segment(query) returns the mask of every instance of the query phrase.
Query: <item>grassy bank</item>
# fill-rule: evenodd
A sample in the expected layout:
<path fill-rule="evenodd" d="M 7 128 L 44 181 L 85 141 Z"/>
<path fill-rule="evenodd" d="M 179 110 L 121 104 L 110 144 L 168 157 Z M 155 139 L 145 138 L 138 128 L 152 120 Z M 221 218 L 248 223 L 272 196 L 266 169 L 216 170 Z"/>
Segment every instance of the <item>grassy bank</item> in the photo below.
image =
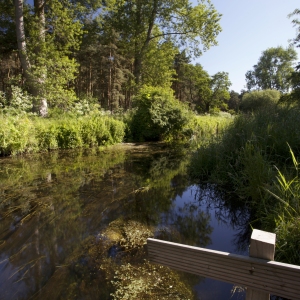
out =
<path fill-rule="evenodd" d="M 23 153 L 45 151 L 59 149 L 65 149 L 109 145 L 122 142 L 124 135 L 125 126 L 123 122 L 116 120 L 109 116 L 99 116 L 101 115 L 76 117 L 67 116 L 59 118 L 52 118 L 46 119 L 24 115 L 13 116 L 5 115 L 0 115 L 0 122 L 2 125 L 0 129 L 0 156 L 13 155 Z"/>
<path fill-rule="evenodd" d="M 4 156 L 61 149 L 83 148 L 110 145 L 122 142 L 128 140 L 132 142 L 136 142 L 140 141 L 139 136 L 135 141 L 130 133 L 136 124 L 132 120 L 132 111 L 122 115 L 117 115 L 117 119 L 110 115 L 102 115 L 98 113 L 82 116 L 62 113 L 60 117 L 57 113 L 54 117 L 44 118 L 36 117 L 25 113 L 16 115 L 0 114 L 0 120 L 1 124 L 0 133 L 0 156 Z M 219 115 L 215 116 L 206 115 L 204 116 L 197 116 L 190 112 L 187 121 L 181 129 L 170 133 L 167 129 L 165 134 L 161 134 L 162 141 L 181 143 L 203 144 L 212 138 L 220 135 L 234 119 L 229 114 L 224 116 Z M 144 124 L 151 126 L 151 122 L 149 122 Z M 156 138 L 159 140 L 159 133 Z"/>
<path fill-rule="evenodd" d="M 276 247 L 277 259 L 291 263 L 300 264 L 300 210 L 299 206 L 300 186 L 298 167 L 298 157 L 300 153 L 300 120 L 299 115 L 300 111 L 298 107 L 289 108 L 273 106 L 253 114 L 237 116 L 234 121 L 220 137 L 207 144 L 203 144 L 194 155 L 190 167 L 190 175 L 196 179 L 207 180 L 218 184 L 235 197 L 252 209 L 255 219 L 252 226 L 277 233 L 277 243 Z"/>

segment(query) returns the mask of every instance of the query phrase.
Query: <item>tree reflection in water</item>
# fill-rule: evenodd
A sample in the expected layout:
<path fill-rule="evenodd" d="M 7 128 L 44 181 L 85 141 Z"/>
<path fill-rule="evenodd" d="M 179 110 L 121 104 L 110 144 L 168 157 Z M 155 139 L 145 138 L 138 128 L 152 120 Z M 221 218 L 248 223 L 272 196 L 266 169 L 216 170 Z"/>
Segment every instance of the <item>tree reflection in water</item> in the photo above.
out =
<path fill-rule="evenodd" d="M 173 151 L 164 149 L 161 145 L 136 145 L 134 146 L 116 147 L 100 152 L 96 150 L 79 152 L 71 151 L 0 160 L 0 291 L 1 299 L 122 299 L 125 294 L 132 299 L 197 299 L 192 287 L 200 281 L 199 277 L 172 271 L 167 268 L 151 265 L 145 260 L 147 257 L 145 245 L 147 237 L 156 237 L 197 246 L 208 246 L 211 242 L 212 227 L 210 223 L 211 217 L 208 211 L 203 209 L 204 201 L 192 197 L 188 203 L 179 206 L 176 199 L 184 194 L 190 188 L 186 172 L 189 157 L 183 150 Z M 224 213 L 227 204 L 221 204 L 216 213 L 222 220 L 228 216 Z M 237 224 L 242 216 L 234 213 L 233 207 L 228 217 L 234 216 L 232 223 Z"/>

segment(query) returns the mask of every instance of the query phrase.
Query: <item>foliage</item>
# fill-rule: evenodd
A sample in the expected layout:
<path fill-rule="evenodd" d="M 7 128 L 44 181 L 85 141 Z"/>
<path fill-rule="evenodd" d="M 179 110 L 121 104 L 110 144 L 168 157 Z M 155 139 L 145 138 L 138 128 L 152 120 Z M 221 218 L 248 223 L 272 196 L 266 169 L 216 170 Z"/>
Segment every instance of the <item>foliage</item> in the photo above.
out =
<path fill-rule="evenodd" d="M 32 133 L 34 129 L 33 123 L 26 115 L 24 116 L 21 115 L 19 116 L 0 115 L 0 121 L 1 125 L 0 130 L 0 156 L 11 155 L 22 153 L 27 151 L 31 151 L 36 150 L 36 142 L 35 137 Z"/>
<path fill-rule="evenodd" d="M 211 89 L 210 87 L 211 79 L 209 75 L 203 68 L 200 64 L 193 65 L 185 63 L 181 67 L 181 76 L 177 79 L 183 84 L 183 88 L 180 94 L 179 98 L 184 98 L 185 102 L 190 102 L 192 107 L 193 107 L 199 112 L 205 112 L 205 101 L 207 101 L 211 95 Z"/>
<path fill-rule="evenodd" d="M 285 49 L 282 47 L 277 47 L 275 48 L 270 48 L 262 52 L 262 54 L 257 64 L 253 66 L 253 71 L 247 71 L 246 75 L 246 79 L 247 85 L 248 90 L 257 89 L 276 89 L 282 92 L 288 92 L 291 86 L 290 79 L 291 74 L 293 71 L 292 63 L 297 59 L 297 53 L 292 47 Z"/>
<path fill-rule="evenodd" d="M 209 113 L 215 110 L 220 110 L 227 111 L 227 101 L 230 97 L 229 92 L 229 87 L 231 84 L 227 72 L 219 72 L 211 76 L 206 72 L 200 64 L 193 65 L 186 62 L 183 56 L 183 60 L 177 68 L 177 76 L 173 83 L 173 85 L 177 98 L 184 102 L 188 102 L 192 108 L 196 110 L 199 113 Z M 181 57 L 177 57 L 178 60 Z"/>
<path fill-rule="evenodd" d="M 131 124 L 129 124 L 133 140 L 138 141 L 157 141 L 161 140 L 186 138 L 190 137 L 191 133 L 187 127 L 190 121 L 191 114 L 186 106 L 181 103 L 174 98 L 172 90 L 166 88 L 150 87 L 143 87 L 136 97 L 134 103 L 136 110 L 132 117 Z"/>
<path fill-rule="evenodd" d="M 212 46 L 217 44 L 216 37 L 221 30 L 219 23 L 220 17 L 212 4 L 208 1 L 204 1 L 193 7 L 189 0 L 179 1 L 156 1 L 152 2 L 146 1 L 138 1 L 134 0 L 126 1 L 117 0 L 117 1 L 108 2 L 105 8 L 107 13 L 102 16 L 105 23 L 114 28 L 121 34 L 133 61 L 135 80 L 137 84 L 141 84 L 142 69 L 145 62 L 145 57 L 153 40 L 162 38 L 161 43 L 167 42 L 171 40 L 176 46 L 188 44 L 189 48 L 197 55 L 201 54 L 201 48 L 208 49 Z"/>
<path fill-rule="evenodd" d="M 193 123 L 192 127 L 193 131 L 193 142 L 204 144 L 211 140 L 211 139 L 216 138 L 222 135 L 229 125 L 233 122 L 234 118 L 229 114 L 225 115 L 220 114 L 216 115 L 201 115 L 197 116 L 193 119 Z"/>
<path fill-rule="evenodd" d="M 30 55 L 30 60 L 35 62 L 32 66 L 30 71 L 32 75 L 36 80 L 36 84 L 38 84 L 38 78 L 44 78 L 42 84 L 43 88 L 39 92 L 39 97 L 46 97 L 49 101 L 50 106 L 57 106 L 61 108 L 67 108 L 76 98 L 74 92 L 69 85 L 74 81 L 76 72 L 78 66 L 74 59 L 69 56 L 71 52 L 79 49 L 80 41 L 82 33 L 82 26 L 76 17 L 73 5 L 65 1 L 62 2 L 54 0 L 46 4 L 46 22 L 45 27 L 50 28 L 45 36 L 45 40 L 43 44 L 39 35 L 39 21 L 36 16 L 31 20 L 29 33 L 30 37 L 30 43 L 28 43 L 28 47 Z M 38 53 L 35 52 L 38 48 Z"/>
<path fill-rule="evenodd" d="M 18 116 L 12 117 L 5 115 L 0 117 L 2 123 L 6 125 L 1 127 L 0 150 L 0 156 L 12 155 L 20 153 L 41 151 L 59 149 L 66 149 L 82 147 L 89 147 L 105 145 L 109 145 L 122 142 L 125 131 L 124 122 L 116 120 L 111 117 L 98 115 L 76 118 L 66 115 L 58 119 L 45 119 L 41 120 L 34 118 L 30 118 L 26 116 Z"/>
<path fill-rule="evenodd" d="M 243 95 L 242 100 L 240 103 L 240 110 L 244 112 L 252 112 L 256 111 L 270 107 L 275 106 L 278 102 L 281 96 L 280 92 L 276 90 L 262 90 L 260 91 L 252 91 Z"/>
<path fill-rule="evenodd" d="M 164 87 L 169 88 L 171 84 L 172 76 L 174 74 L 173 63 L 174 57 L 178 50 L 171 41 L 167 41 L 162 43 L 162 39 L 157 38 L 151 41 L 149 45 L 149 49 L 145 55 L 144 61 L 144 65 L 141 78 L 144 85 L 156 87 Z"/>
<path fill-rule="evenodd" d="M 300 255 L 299 251 L 300 243 L 300 236 L 299 232 L 300 228 L 300 186 L 299 167 L 299 163 L 294 154 L 290 147 L 290 151 L 294 169 L 281 171 L 277 168 L 277 175 L 272 190 L 266 189 L 268 193 L 272 196 L 273 201 L 272 206 L 268 207 L 262 222 L 264 227 L 267 229 L 275 230 L 276 236 L 276 258 L 280 261 L 292 264 L 299 264 L 300 260 Z"/>
<path fill-rule="evenodd" d="M 256 227 L 275 232 L 279 235 L 277 244 L 278 250 L 278 259 L 299 264 L 299 257 L 295 247 L 299 246 L 298 223 L 299 216 L 298 169 L 292 176 L 291 167 L 298 168 L 298 163 L 296 158 L 299 154 L 300 144 L 299 125 L 299 107 L 290 108 L 277 106 L 272 106 L 249 115 L 242 115 L 235 117 L 234 121 L 224 132 L 221 137 L 201 146 L 193 156 L 189 169 L 190 175 L 195 178 L 217 183 L 236 199 L 245 203 L 251 210 L 252 219 Z M 287 142 L 294 151 L 293 158 L 289 160 L 290 154 Z M 273 165 L 278 166 L 275 171 Z"/>
<path fill-rule="evenodd" d="M 210 84 L 211 91 L 211 95 L 210 96 L 205 102 L 206 112 L 209 112 L 210 108 L 213 107 L 218 107 L 222 110 L 227 110 L 227 103 L 225 103 L 229 100 L 230 96 L 229 92 L 229 88 L 231 85 L 231 83 L 229 79 L 228 73 L 224 72 L 218 72 L 212 76 Z"/>
<path fill-rule="evenodd" d="M 6 114 L 9 115 L 19 115 L 28 113 L 32 111 L 33 103 L 32 105 L 33 99 L 33 97 L 29 95 L 26 91 L 22 91 L 20 87 L 12 85 L 10 93 L 8 94 L 1 93 L 0 96 L 0 113 Z"/>
<path fill-rule="evenodd" d="M 77 116 L 91 115 L 96 114 L 101 114 L 100 110 L 99 112 L 100 106 L 99 104 L 98 104 L 96 99 L 90 98 L 86 98 L 75 102 L 71 108 L 70 107 L 70 112 L 76 115 Z"/>
<path fill-rule="evenodd" d="M 232 111 L 237 112 L 239 111 L 240 103 L 241 101 L 239 93 L 235 92 L 236 91 L 231 90 L 230 95 L 230 97 L 228 101 L 228 108 L 232 113 Z"/>

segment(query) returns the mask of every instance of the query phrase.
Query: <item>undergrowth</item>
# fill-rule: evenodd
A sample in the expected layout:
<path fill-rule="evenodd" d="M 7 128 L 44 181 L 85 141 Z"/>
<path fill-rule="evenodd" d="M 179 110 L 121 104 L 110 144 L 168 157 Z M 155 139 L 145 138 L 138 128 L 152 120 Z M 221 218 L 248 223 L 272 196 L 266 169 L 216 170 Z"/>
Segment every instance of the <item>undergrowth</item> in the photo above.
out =
<path fill-rule="evenodd" d="M 193 179 L 216 183 L 235 198 L 242 202 L 250 208 L 254 217 L 252 226 L 277 233 L 277 244 L 276 253 L 279 260 L 296 264 L 300 264 L 300 249 L 299 244 L 300 236 L 299 232 L 300 226 L 299 205 L 300 189 L 298 173 L 298 159 L 300 152 L 300 129 L 299 107 L 292 108 L 276 106 L 265 110 L 261 110 L 254 114 L 242 115 L 236 117 L 232 123 L 223 134 L 207 143 L 200 146 L 193 156 L 189 168 L 190 175 Z"/>
<path fill-rule="evenodd" d="M 66 116 L 59 118 L 39 118 L 34 116 L 20 115 L 14 116 L 4 115 L 0 115 L 0 121 L 2 125 L 0 129 L 0 156 L 14 155 L 23 153 L 63 149 L 109 145 L 122 142 L 125 134 L 125 126 L 122 121 L 116 120 L 109 116 L 103 116 L 99 115 L 78 117 Z"/>

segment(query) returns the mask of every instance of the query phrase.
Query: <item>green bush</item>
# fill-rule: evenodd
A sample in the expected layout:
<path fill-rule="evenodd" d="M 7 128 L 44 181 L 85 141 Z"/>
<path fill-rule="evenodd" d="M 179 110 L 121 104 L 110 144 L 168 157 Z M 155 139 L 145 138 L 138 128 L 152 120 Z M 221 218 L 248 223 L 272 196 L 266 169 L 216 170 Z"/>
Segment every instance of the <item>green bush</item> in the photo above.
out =
<path fill-rule="evenodd" d="M 1 127 L 0 125 L 0 155 L 3 156 L 13 154 L 17 154 L 25 152 L 33 151 L 37 148 L 34 131 L 34 126 L 32 120 L 25 116 L 22 117 L 18 116 L 5 116 L 1 115 L 0 118 Z"/>
<path fill-rule="evenodd" d="M 187 127 L 190 121 L 190 113 L 187 107 L 174 98 L 172 90 L 170 89 L 155 87 L 143 87 L 134 99 L 134 106 L 135 110 L 132 117 L 131 122 L 129 125 L 132 137 L 134 141 L 154 141 L 176 139 L 184 138 L 191 134 L 186 127 Z"/>
<path fill-rule="evenodd" d="M 35 132 L 38 145 L 39 151 L 49 150 L 53 150 L 58 149 L 57 134 L 57 125 L 53 122 L 47 119 L 38 119 L 40 120 L 36 120 L 35 126 L 36 130 Z"/>
<path fill-rule="evenodd" d="M 58 147 L 62 149 L 66 149 L 75 148 L 81 147 L 83 145 L 82 140 L 80 133 L 80 125 L 75 120 L 71 120 L 73 121 L 64 122 L 57 127 L 57 137 Z"/>
<path fill-rule="evenodd" d="M 33 105 L 33 97 L 29 95 L 20 88 L 21 87 L 15 86 L 11 86 L 11 91 L 10 96 L 7 94 L 2 93 L 4 92 L 0 92 L 0 112 L 3 114 L 16 116 L 17 115 L 23 115 L 32 111 Z"/>
<path fill-rule="evenodd" d="M 111 117 L 98 115 L 88 116 L 77 118 L 71 115 L 62 115 L 59 119 L 53 118 L 53 119 L 33 117 L 30 118 L 25 115 L 21 117 L 19 116 L 0 115 L 0 120 L 2 125 L 0 129 L 0 156 L 11 155 L 27 152 L 45 151 L 57 149 L 66 149 L 82 147 L 89 147 L 105 145 L 109 145 L 122 142 L 125 134 L 125 125 L 123 121 L 116 120 Z"/>
<path fill-rule="evenodd" d="M 247 93 L 244 94 L 240 105 L 240 110 L 244 112 L 252 112 L 257 111 L 264 108 L 273 106 L 277 104 L 281 96 L 281 93 L 277 90 L 271 90 L 270 89 L 266 90 L 254 91 Z"/>

